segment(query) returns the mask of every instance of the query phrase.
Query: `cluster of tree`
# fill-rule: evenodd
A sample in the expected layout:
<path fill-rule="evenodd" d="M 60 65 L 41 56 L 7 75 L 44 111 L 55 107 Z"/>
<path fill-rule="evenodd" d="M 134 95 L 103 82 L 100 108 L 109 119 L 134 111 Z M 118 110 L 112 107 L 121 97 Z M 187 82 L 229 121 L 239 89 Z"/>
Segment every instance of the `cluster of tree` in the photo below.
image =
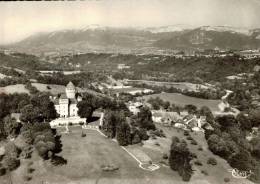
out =
<path fill-rule="evenodd" d="M 23 76 L 21 77 L 6 77 L 2 79 L 0 79 L 0 87 L 4 87 L 9 85 L 22 84 L 26 84 L 24 83 L 28 82 L 27 78 Z"/>
<path fill-rule="evenodd" d="M 59 69 L 60 66 L 41 60 L 40 62 L 39 58 L 33 55 L 31 55 L 23 53 L 15 53 L 10 55 L 6 55 L 2 53 L 0 53 L 0 65 L 14 68 L 18 68 L 24 70 L 24 71 L 31 70 L 54 70 Z"/>
<path fill-rule="evenodd" d="M 163 100 L 159 97 L 154 97 L 156 98 L 151 97 L 146 101 L 151 104 L 151 105 L 154 110 L 158 110 L 162 108 L 166 110 L 169 109 L 170 105 L 171 105 L 169 101 L 165 101 Z"/>
<path fill-rule="evenodd" d="M 88 93 L 84 93 L 82 97 L 82 101 L 81 101 L 77 104 L 78 110 L 78 115 L 83 118 L 86 118 L 88 123 L 90 120 L 91 122 L 91 118 L 95 110 L 100 108 L 104 110 L 105 109 L 116 110 L 120 110 L 124 112 L 125 114 L 129 114 L 130 113 L 124 102 L 120 101 L 117 101 L 108 97 L 103 96 L 99 96 L 92 94 Z"/>
<path fill-rule="evenodd" d="M 4 170 L 4 171 L 8 170 L 11 171 L 19 167 L 20 163 L 19 157 L 21 150 L 12 142 L 8 142 L 5 146 L 5 154 L 3 158 L 2 163 L 0 166 L 0 168 Z"/>
<path fill-rule="evenodd" d="M 91 86 L 91 83 L 96 82 L 102 82 L 106 81 L 106 77 L 105 75 L 101 73 L 89 72 L 84 72 L 67 75 L 65 75 L 61 72 L 55 72 L 51 75 L 41 75 L 36 73 L 34 78 L 39 82 L 41 83 L 48 84 L 52 84 L 65 85 L 69 83 L 71 81 L 77 86 L 82 88 L 86 88 Z"/>
<path fill-rule="evenodd" d="M 119 144 L 120 145 L 125 146 L 129 144 L 135 144 L 139 143 L 143 140 L 146 140 L 150 137 L 146 134 L 148 130 L 156 130 L 155 126 L 152 121 L 151 117 L 151 113 L 148 108 L 144 107 L 146 108 L 142 108 L 140 112 L 135 116 L 130 117 L 126 117 L 124 112 L 120 111 L 113 111 L 109 110 L 105 112 L 104 121 L 103 126 L 101 127 L 105 134 L 110 138 L 116 138 Z"/>
<path fill-rule="evenodd" d="M 33 123 L 25 123 L 21 129 L 21 134 L 27 144 L 31 145 L 35 145 L 34 146 L 40 156 L 44 159 L 52 159 L 57 152 L 58 154 L 61 150 L 62 146 L 60 139 L 60 136 L 56 135 L 56 131 L 52 130 L 49 124 L 50 123 L 42 123 L 37 122 Z"/>
<path fill-rule="evenodd" d="M 40 92 L 31 96 L 22 93 L 18 94 L 19 93 L 12 94 L 6 95 L 8 94 L 0 94 L 0 137 L 4 138 L 9 135 L 13 137 L 19 134 L 19 130 L 21 125 L 15 120 L 10 117 L 10 113 L 21 113 L 20 120 L 23 122 L 31 122 L 29 123 L 48 121 L 56 118 L 56 111 L 53 102 L 49 98 L 49 93 Z"/>
<path fill-rule="evenodd" d="M 172 139 L 172 142 L 170 150 L 169 160 L 169 164 L 172 170 L 177 171 L 184 181 L 189 181 L 192 175 L 192 166 L 190 162 L 193 159 L 192 154 L 189 150 L 187 146 L 187 144 L 185 140 L 179 140 L 179 138 L 174 136 Z"/>
<path fill-rule="evenodd" d="M 12 68 L 4 67 L 0 67 L 0 73 L 4 74 L 5 75 L 15 77 L 19 77 L 23 76 L 21 73 Z"/>
<path fill-rule="evenodd" d="M 260 159 L 254 156 L 259 150 L 259 143 L 256 138 L 251 144 L 246 138 L 247 132 L 251 130 L 252 126 L 248 117 L 242 114 L 239 114 L 236 119 L 233 115 L 221 116 L 217 117 L 211 124 L 214 130 L 205 130 L 205 137 L 208 143 L 209 148 L 213 153 L 218 155 L 226 159 L 231 166 L 240 170 L 247 171 L 251 170 L 256 172 L 258 166 L 257 159 Z M 250 179 L 259 179 L 259 176 L 255 175 Z"/>

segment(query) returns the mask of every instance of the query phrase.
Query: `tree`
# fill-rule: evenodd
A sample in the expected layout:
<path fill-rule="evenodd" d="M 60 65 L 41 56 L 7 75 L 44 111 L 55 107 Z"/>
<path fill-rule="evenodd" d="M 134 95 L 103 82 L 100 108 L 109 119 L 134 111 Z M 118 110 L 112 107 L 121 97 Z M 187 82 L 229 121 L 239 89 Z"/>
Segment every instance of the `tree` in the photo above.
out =
<path fill-rule="evenodd" d="M 189 104 L 190 105 L 185 105 L 184 109 L 185 108 L 190 114 L 195 114 L 197 111 L 197 107 L 195 105 Z"/>
<path fill-rule="evenodd" d="M 249 118 L 252 123 L 252 126 L 259 126 L 260 124 L 260 108 L 256 109 L 254 109 L 250 111 L 249 112 Z"/>
<path fill-rule="evenodd" d="M 141 111 L 137 114 L 137 120 L 136 120 L 138 125 L 140 128 L 144 128 L 148 130 L 153 129 L 151 130 L 155 130 L 156 129 L 154 124 L 153 123 L 152 118 L 152 114 L 149 108 L 147 107 L 143 107 L 139 110 Z"/>
<path fill-rule="evenodd" d="M 130 127 L 128 123 L 124 121 L 123 121 L 119 123 L 116 130 L 116 137 L 119 145 L 122 146 L 126 146 L 131 143 L 131 140 Z"/>
<path fill-rule="evenodd" d="M 241 149 L 240 150 L 238 153 L 232 155 L 232 156 L 229 160 L 228 158 L 228 163 L 234 168 L 236 168 L 243 171 L 248 171 L 253 169 L 252 166 L 252 159 L 251 155 L 247 150 Z"/>
<path fill-rule="evenodd" d="M 213 134 L 209 136 L 208 140 L 208 144 L 209 148 L 213 153 L 223 157 L 226 158 L 230 155 L 230 153 L 226 143 L 222 138 L 215 134 Z"/>
<path fill-rule="evenodd" d="M 49 120 L 54 119 L 58 116 L 57 115 L 54 104 L 49 98 L 50 94 L 48 93 L 42 92 L 44 93 L 38 93 L 32 96 L 32 97 L 30 101 L 33 106 L 38 108 L 43 119 Z"/>
<path fill-rule="evenodd" d="M 184 181 L 189 181 L 191 177 L 192 173 L 192 168 L 190 162 L 192 159 L 192 155 L 189 150 L 185 141 L 180 141 L 177 137 L 173 137 L 172 140 L 171 148 L 170 149 L 169 164 L 172 170 L 178 171 L 179 175 L 181 176 Z"/>
<path fill-rule="evenodd" d="M 18 135 L 21 127 L 21 124 L 14 119 L 9 116 L 6 116 L 4 119 L 4 127 L 6 134 L 11 136 L 14 137 Z"/>
<path fill-rule="evenodd" d="M 41 115 L 40 111 L 38 107 L 34 107 L 34 106 L 30 104 L 25 106 L 21 109 L 21 113 L 20 120 L 23 122 L 28 122 L 32 123 L 37 122 L 41 119 Z"/>
<path fill-rule="evenodd" d="M 89 120 L 90 122 L 90 118 L 91 118 L 94 111 L 100 107 L 101 107 L 101 103 L 100 98 L 88 93 L 84 93 L 83 96 L 82 101 L 81 101 L 77 104 L 78 110 L 78 115 L 82 118 L 86 118 L 88 122 Z"/>
<path fill-rule="evenodd" d="M 250 131 L 252 127 L 252 124 L 248 117 L 243 114 L 244 113 L 239 113 L 236 118 L 238 122 L 240 127 L 242 130 L 246 130 Z"/>
<path fill-rule="evenodd" d="M 213 114 L 209 108 L 210 107 L 204 106 L 202 106 L 199 111 L 199 114 L 202 116 L 206 116 L 206 121 L 210 123 L 211 125 L 213 121 L 214 123 L 214 118 Z"/>

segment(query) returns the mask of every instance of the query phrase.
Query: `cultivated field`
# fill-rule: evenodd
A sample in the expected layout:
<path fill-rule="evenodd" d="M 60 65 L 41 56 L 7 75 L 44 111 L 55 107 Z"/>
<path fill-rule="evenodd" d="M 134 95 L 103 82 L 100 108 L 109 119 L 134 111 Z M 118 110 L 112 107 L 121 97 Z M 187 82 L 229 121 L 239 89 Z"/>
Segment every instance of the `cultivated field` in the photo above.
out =
<path fill-rule="evenodd" d="M 154 97 L 159 97 L 164 100 L 177 105 L 184 106 L 190 104 L 197 106 L 199 108 L 203 106 L 208 106 L 211 110 L 212 112 L 217 111 L 219 111 L 218 104 L 222 101 L 220 100 L 210 100 L 191 97 L 177 93 L 161 93 L 159 94 L 147 95 L 140 98 L 147 100 L 151 97 L 156 98 Z"/>

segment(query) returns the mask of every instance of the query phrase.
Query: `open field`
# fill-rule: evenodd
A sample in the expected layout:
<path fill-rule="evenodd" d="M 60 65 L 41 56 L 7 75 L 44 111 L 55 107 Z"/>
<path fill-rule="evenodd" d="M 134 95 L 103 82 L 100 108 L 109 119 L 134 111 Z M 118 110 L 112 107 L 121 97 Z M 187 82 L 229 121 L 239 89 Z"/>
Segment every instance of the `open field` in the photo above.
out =
<path fill-rule="evenodd" d="M 212 112 L 217 111 L 219 111 L 218 104 L 222 101 L 220 100 L 210 100 L 191 97 L 177 93 L 159 93 L 161 94 L 157 94 L 147 95 L 140 98 L 147 100 L 151 97 L 156 98 L 154 97 L 159 97 L 163 100 L 165 101 L 169 101 L 169 102 L 177 105 L 184 106 L 190 104 L 197 106 L 199 108 L 203 106 L 208 106 L 211 110 Z"/>
<path fill-rule="evenodd" d="M 60 93 L 64 93 L 65 91 L 66 86 L 61 85 L 49 84 L 36 83 L 32 83 L 32 85 L 38 89 L 39 91 L 43 92 L 49 92 L 54 95 L 56 95 Z M 29 91 L 25 88 L 23 84 L 18 84 L 14 85 L 11 85 L 3 87 L 0 87 L 0 93 L 4 93 L 11 94 L 16 92 L 19 93 L 28 93 L 29 95 Z M 92 90 L 87 89 L 77 88 L 78 92 L 90 92 L 88 93 L 96 94 L 96 92 Z M 47 87 L 48 85 L 50 88 L 49 90 Z"/>
<path fill-rule="evenodd" d="M 16 93 L 28 93 L 29 95 L 29 91 L 25 88 L 23 84 L 17 84 L 15 85 L 11 85 L 3 87 L 0 87 L 0 93 L 5 93 L 9 94 Z"/>
<path fill-rule="evenodd" d="M 145 84 L 155 86 L 159 86 L 172 87 L 182 90 L 185 90 L 198 91 L 198 88 L 205 89 L 211 88 L 212 86 L 210 87 L 205 85 L 199 84 L 195 84 L 187 82 L 162 82 L 156 81 L 140 80 L 127 80 L 127 82 L 141 84 Z"/>

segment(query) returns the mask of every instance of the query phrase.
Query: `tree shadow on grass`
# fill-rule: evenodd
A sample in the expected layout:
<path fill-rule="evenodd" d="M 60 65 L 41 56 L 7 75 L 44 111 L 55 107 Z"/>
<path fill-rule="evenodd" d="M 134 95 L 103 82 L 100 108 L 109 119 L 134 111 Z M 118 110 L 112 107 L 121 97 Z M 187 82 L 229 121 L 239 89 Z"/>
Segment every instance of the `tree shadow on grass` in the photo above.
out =
<path fill-rule="evenodd" d="M 56 153 L 60 153 L 62 150 L 62 146 L 61 135 L 56 135 L 55 138 L 55 148 L 53 152 Z"/>

